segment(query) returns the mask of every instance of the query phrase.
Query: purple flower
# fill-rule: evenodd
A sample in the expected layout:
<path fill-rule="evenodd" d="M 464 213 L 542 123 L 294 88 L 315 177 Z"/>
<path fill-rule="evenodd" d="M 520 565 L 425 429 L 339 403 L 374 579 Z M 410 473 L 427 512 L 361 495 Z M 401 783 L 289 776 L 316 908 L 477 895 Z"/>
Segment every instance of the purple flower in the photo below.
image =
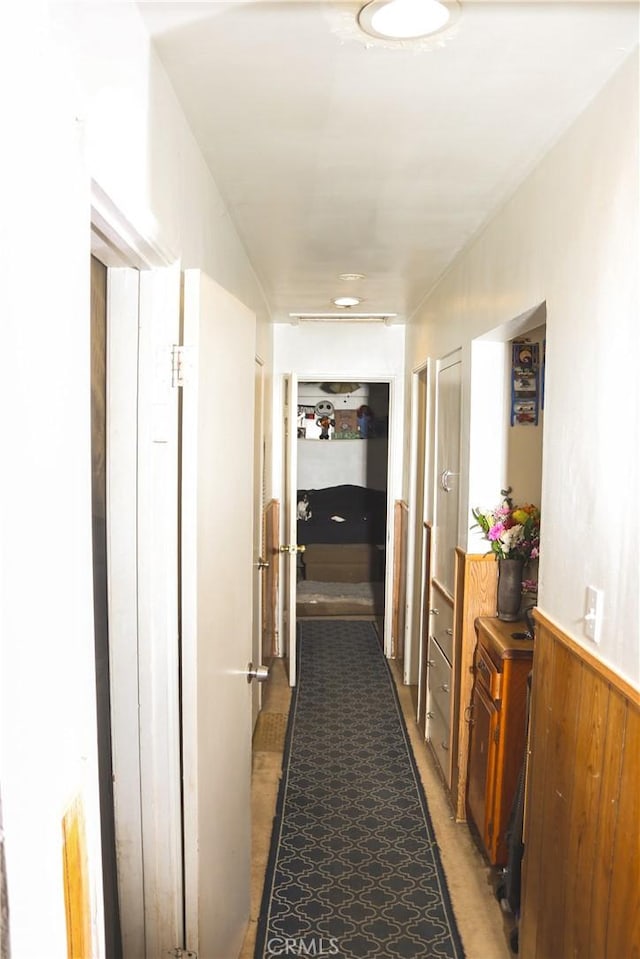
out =
<path fill-rule="evenodd" d="M 495 541 L 500 539 L 505 530 L 504 524 L 500 523 L 497 523 L 489 529 L 487 536 L 490 541 Z"/>

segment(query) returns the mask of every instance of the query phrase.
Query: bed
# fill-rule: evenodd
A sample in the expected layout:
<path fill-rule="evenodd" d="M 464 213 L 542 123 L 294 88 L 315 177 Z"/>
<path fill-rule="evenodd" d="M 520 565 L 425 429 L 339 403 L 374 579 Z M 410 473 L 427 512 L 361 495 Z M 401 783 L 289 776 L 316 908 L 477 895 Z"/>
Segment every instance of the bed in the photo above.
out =
<path fill-rule="evenodd" d="M 302 544 L 362 544 L 379 545 L 384 544 L 386 536 L 386 492 L 353 485 L 342 485 L 322 489 L 298 490 L 298 503 L 308 502 L 308 517 L 297 519 L 297 543 Z"/>
<path fill-rule="evenodd" d="M 384 547 L 386 536 L 386 492 L 352 485 L 342 485 L 323 489 L 298 490 L 299 516 L 297 527 L 298 544 L 305 546 L 299 571 L 297 606 L 298 616 L 380 616 L 384 607 Z"/>

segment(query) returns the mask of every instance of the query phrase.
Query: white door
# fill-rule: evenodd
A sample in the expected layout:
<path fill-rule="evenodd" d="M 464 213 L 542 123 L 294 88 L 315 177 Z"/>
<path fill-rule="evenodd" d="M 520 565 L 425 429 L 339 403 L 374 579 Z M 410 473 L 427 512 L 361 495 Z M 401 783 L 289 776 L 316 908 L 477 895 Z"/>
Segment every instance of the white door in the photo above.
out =
<path fill-rule="evenodd" d="M 296 374 L 290 374 L 284 377 L 284 542 L 280 549 L 283 560 L 285 657 L 287 661 L 290 687 L 296 686 L 297 674 L 296 615 L 297 547 L 297 397 L 298 389 Z"/>
<path fill-rule="evenodd" d="M 454 591 L 454 575 L 455 553 L 458 537 L 460 450 L 461 368 L 459 352 L 440 362 L 437 377 L 436 412 L 435 512 L 435 554 L 434 577 L 453 597 Z"/>
<path fill-rule="evenodd" d="M 250 879 L 251 688 L 247 681 L 247 668 L 251 655 L 252 604 L 254 388 L 255 318 L 252 312 L 200 271 L 190 270 L 184 274 L 184 330 L 185 376 L 183 385 L 181 523 L 183 753 L 186 947 L 204 959 L 232 959 L 239 954 L 249 914 Z"/>

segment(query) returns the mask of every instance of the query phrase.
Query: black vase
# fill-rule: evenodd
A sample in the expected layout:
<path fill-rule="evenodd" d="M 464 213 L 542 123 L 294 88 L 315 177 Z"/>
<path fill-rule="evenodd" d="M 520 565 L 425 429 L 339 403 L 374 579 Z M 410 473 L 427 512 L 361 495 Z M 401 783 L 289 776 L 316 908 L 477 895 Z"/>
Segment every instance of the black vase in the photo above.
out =
<path fill-rule="evenodd" d="M 524 560 L 520 559 L 499 558 L 499 565 L 497 595 L 497 618 L 504 621 L 515 621 L 519 619 L 522 595 L 522 583 Z"/>

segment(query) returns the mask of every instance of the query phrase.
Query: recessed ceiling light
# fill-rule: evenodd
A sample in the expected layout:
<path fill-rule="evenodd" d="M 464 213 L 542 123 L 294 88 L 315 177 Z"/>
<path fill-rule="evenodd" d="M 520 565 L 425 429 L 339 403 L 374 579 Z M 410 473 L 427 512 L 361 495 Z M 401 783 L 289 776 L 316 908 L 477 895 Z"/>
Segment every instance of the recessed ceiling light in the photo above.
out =
<path fill-rule="evenodd" d="M 432 35 L 442 30 L 450 24 L 452 13 L 457 12 L 458 2 L 446 4 L 438 0 L 371 0 L 360 9 L 357 18 L 358 24 L 365 32 L 374 37 L 383 39 L 406 40 L 416 39 Z"/>
<path fill-rule="evenodd" d="M 337 307 L 348 308 L 359 305 L 362 301 L 362 298 L 354 296 L 340 296 L 333 298 L 331 302 Z"/>
<path fill-rule="evenodd" d="M 366 275 L 362 273 L 342 273 L 338 275 L 338 279 L 344 281 L 355 281 L 359 280 L 364 279 Z"/>

